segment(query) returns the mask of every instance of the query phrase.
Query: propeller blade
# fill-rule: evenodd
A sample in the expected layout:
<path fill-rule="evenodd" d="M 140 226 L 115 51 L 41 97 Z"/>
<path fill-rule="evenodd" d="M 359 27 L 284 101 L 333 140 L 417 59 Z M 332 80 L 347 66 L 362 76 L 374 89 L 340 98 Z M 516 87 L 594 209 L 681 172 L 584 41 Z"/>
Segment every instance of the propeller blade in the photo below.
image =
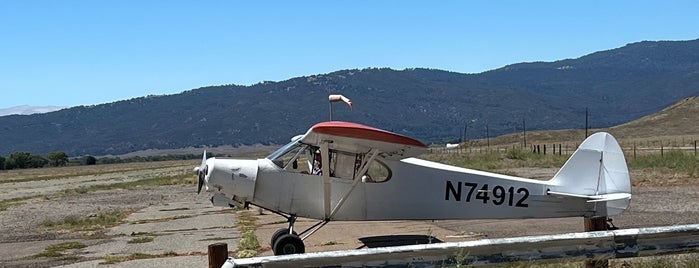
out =
<path fill-rule="evenodd" d="M 204 177 L 202 175 L 204 174 L 200 174 L 198 177 L 198 183 L 197 194 L 200 194 L 202 188 L 204 183 Z"/>
<path fill-rule="evenodd" d="M 197 170 L 198 179 L 198 183 L 197 194 L 199 194 L 205 182 L 205 177 L 208 170 L 206 169 L 208 169 L 206 165 L 206 149 L 203 154 L 202 162 L 200 166 Z"/>

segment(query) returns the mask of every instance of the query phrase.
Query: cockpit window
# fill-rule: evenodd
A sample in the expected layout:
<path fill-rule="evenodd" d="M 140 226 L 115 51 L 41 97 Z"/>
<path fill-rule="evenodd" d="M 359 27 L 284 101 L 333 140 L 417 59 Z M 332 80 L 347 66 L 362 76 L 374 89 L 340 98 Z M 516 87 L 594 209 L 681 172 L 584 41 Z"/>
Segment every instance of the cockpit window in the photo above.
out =
<path fill-rule="evenodd" d="M 368 163 L 368 168 L 364 174 L 358 174 L 361 170 L 361 166 L 365 159 L 369 157 L 367 154 L 359 153 L 350 153 L 331 150 L 331 165 L 330 167 L 332 176 L 338 178 L 352 180 L 355 178 L 359 178 L 364 182 L 384 182 L 391 178 L 391 172 L 386 165 L 378 161 L 378 157 Z"/>
<path fill-rule="evenodd" d="M 368 168 L 366 172 L 358 176 L 362 164 L 369 156 L 365 153 L 353 153 L 334 150 L 330 150 L 329 161 L 329 169 L 331 177 L 349 180 L 360 177 L 363 182 L 384 182 L 390 179 L 392 172 L 385 164 L 380 161 L 380 155 L 368 163 Z M 283 146 L 278 150 L 267 156 L 276 166 L 290 172 L 320 175 L 321 165 L 321 156 L 318 147 L 294 141 Z"/>
<path fill-rule="evenodd" d="M 373 182 L 378 183 L 388 181 L 391 177 L 392 173 L 390 169 L 383 163 L 376 159 L 370 163 L 367 172 L 363 178 L 363 182 Z"/>
<path fill-rule="evenodd" d="M 268 156 L 267 159 L 270 159 L 273 163 L 279 167 L 289 171 L 299 172 L 304 170 L 308 170 L 307 163 L 307 156 L 305 153 L 309 146 L 298 142 L 292 142 L 287 144 Z M 301 167 L 299 167 L 299 163 L 301 163 Z"/>
<path fill-rule="evenodd" d="M 354 176 L 355 168 L 356 167 L 355 162 L 356 156 L 353 154 L 332 150 L 331 149 L 330 168 L 331 172 L 331 176 L 338 178 L 347 179 L 351 180 Z"/>
<path fill-rule="evenodd" d="M 302 145 L 302 144 L 296 141 L 293 141 L 283 146 L 265 158 L 272 160 L 273 161 L 282 156 Z"/>

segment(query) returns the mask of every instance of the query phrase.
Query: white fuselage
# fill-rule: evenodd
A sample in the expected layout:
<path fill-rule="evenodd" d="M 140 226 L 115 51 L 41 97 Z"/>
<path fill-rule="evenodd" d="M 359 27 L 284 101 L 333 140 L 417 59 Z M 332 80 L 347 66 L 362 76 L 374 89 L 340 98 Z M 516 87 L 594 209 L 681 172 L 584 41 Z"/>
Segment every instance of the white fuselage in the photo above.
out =
<path fill-rule="evenodd" d="M 595 207 L 597 203 L 590 203 L 581 198 L 548 195 L 547 191 L 556 191 L 560 186 L 550 181 L 540 181 L 497 174 L 450 166 L 413 158 L 400 160 L 385 160 L 381 161 L 392 171 L 391 179 L 381 183 L 359 182 L 351 194 L 345 195 L 352 187 L 353 180 L 330 177 L 331 206 L 335 207 L 343 196 L 348 199 L 338 210 L 331 220 L 405 220 L 515 218 L 543 218 L 604 215 L 604 207 Z M 323 176 L 289 172 L 279 168 L 266 159 L 258 159 L 259 167 L 251 203 L 269 209 L 302 217 L 321 219 L 325 219 Z"/>

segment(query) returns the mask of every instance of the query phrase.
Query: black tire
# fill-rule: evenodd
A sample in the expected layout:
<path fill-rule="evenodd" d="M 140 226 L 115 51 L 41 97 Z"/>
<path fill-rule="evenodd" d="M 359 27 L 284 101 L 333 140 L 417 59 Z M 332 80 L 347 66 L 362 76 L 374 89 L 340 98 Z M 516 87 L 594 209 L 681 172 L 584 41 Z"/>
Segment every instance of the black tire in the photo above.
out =
<path fill-rule="evenodd" d="M 282 234 L 277 240 L 274 246 L 273 245 L 273 250 L 275 255 L 279 255 L 300 254 L 305 253 L 305 246 L 303 242 L 298 235 L 290 234 Z"/>
<path fill-rule="evenodd" d="M 277 241 L 279 237 L 280 237 L 284 234 L 288 234 L 289 233 L 289 229 L 287 228 L 282 228 L 280 229 L 279 229 L 272 235 L 271 240 L 270 246 L 274 247 L 275 242 Z M 297 232 L 294 231 L 293 233 L 294 235 L 298 235 Z"/>

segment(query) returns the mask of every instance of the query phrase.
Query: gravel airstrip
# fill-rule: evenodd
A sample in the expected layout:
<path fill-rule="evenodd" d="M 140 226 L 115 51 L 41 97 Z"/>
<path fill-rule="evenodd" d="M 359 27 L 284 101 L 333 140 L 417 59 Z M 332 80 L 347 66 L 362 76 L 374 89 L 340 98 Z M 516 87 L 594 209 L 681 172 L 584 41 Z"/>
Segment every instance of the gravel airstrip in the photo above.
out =
<path fill-rule="evenodd" d="M 0 202 L 15 199 L 16 203 L 0 211 L 0 267 L 207 267 L 207 245 L 220 242 L 227 243 L 230 251 L 236 251 L 241 235 L 236 226 L 236 218 L 239 212 L 230 209 L 216 208 L 209 203 L 209 193 L 195 194 L 195 184 L 183 184 L 131 189 L 115 189 L 62 193 L 91 186 L 128 182 L 158 177 L 191 174 L 191 169 L 197 162 L 179 164 L 121 170 L 93 175 L 62 175 L 59 169 L 55 175 L 45 179 L 17 179 L 12 171 L 0 173 Z M 353 249 L 365 246 L 357 238 L 386 235 L 429 235 L 446 242 L 484 238 L 548 234 L 583 231 L 582 218 L 527 220 L 416 221 L 362 222 L 332 222 L 305 241 L 308 252 Z M 645 186 L 633 188 L 632 206 L 627 212 L 614 218 L 617 227 L 626 228 L 699 223 L 699 186 L 691 185 L 674 186 Z M 68 231 L 45 228 L 47 221 L 59 222 L 71 217 L 89 218 L 114 211 L 121 211 L 129 214 L 119 225 L 88 231 Z M 260 255 L 272 255 L 268 242 L 273 231 L 286 226 L 282 217 L 269 213 L 258 213 L 257 209 L 251 208 L 257 224 L 256 234 L 262 247 Z M 555 173 L 556 169 L 517 169 L 506 172 L 522 176 L 546 178 Z M 50 246 L 66 242 L 76 242 L 85 246 L 81 248 L 59 250 L 60 256 L 41 256 Z M 316 222 L 301 218 L 295 227 L 302 229 Z M 117 263 L 106 264 L 107 259 L 120 259 Z M 145 236 L 153 240 L 134 243 Z M 134 256 L 148 256 L 144 259 L 131 260 Z"/>

